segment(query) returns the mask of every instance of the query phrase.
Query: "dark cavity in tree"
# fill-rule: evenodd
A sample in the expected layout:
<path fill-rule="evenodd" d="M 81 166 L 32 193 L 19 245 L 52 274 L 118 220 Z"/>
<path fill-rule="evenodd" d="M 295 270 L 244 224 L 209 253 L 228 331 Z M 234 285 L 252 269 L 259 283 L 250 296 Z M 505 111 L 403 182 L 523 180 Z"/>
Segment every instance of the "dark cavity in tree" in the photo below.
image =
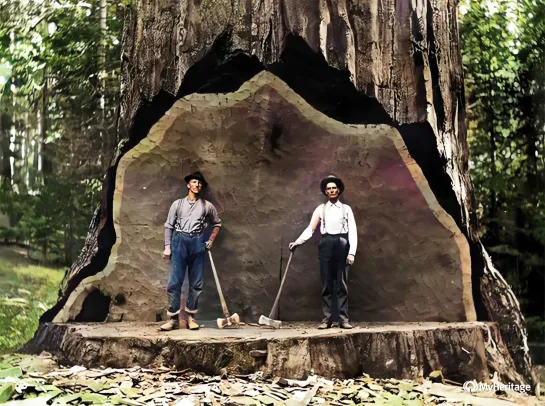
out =
<path fill-rule="evenodd" d="M 111 297 L 104 295 L 99 289 L 95 289 L 89 293 L 83 302 L 82 309 L 75 319 L 76 322 L 104 322 L 108 316 L 111 299 Z"/>

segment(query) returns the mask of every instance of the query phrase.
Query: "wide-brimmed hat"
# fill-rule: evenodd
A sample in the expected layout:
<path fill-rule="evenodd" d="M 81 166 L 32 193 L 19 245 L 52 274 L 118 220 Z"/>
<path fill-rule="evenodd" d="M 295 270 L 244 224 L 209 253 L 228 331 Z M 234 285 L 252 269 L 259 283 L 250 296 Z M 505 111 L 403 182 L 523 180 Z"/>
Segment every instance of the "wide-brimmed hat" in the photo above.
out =
<path fill-rule="evenodd" d="M 187 185 L 187 183 L 188 183 L 193 179 L 199 180 L 202 184 L 202 187 L 205 188 L 208 184 L 204 178 L 204 177 L 200 171 L 197 171 L 185 177 L 184 179 Z"/>
<path fill-rule="evenodd" d="M 320 183 L 320 188 L 323 194 L 326 195 L 326 194 L 325 190 L 328 183 L 332 182 L 336 184 L 338 189 L 339 189 L 339 195 L 343 193 L 345 187 L 343 181 L 339 178 L 333 175 L 328 175 L 328 176 L 322 179 Z"/>

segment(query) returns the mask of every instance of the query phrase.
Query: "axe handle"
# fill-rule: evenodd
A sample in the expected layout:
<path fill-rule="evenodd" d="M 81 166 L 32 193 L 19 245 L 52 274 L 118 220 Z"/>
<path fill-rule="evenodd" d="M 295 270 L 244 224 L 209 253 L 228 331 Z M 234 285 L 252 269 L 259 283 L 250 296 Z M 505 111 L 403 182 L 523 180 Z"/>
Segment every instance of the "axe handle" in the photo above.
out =
<path fill-rule="evenodd" d="M 222 291 L 217 273 L 212 256 L 211 252 L 212 251 L 208 250 L 209 257 L 215 280 L 222 307 L 223 311 L 224 314 L 226 318 L 229 318 L 230 316 Z"/>
<path fill-rule="evenodd" d="M 293 255 L 293 251 L 291 251 L 285 271 L 276 297 L 273 307 L 269 316 L 271 320 L 276 312 L 283 287 L 288 271 Z"/>

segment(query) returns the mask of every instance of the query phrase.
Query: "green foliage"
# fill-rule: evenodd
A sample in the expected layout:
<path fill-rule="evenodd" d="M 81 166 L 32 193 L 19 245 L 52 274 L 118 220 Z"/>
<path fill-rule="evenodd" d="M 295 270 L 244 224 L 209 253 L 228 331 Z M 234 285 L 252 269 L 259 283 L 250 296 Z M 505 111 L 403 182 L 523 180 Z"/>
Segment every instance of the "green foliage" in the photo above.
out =
<path fill-rule="evenodd" d="M 0 228 L 0 239 L 6 242 L 29 243 L 32 254 L 40 254 L 44 260 L 70 263 L 83 244 L 90 218 L 98 203 L 100 183 L 116 146 L 116 111 L 118 103 L 120 68 L 120 41 L 124 8 L 123 3 L 95 0 L 87 2 L 68 0 L 37 2 L 15 0 L 0 4 L 0 212 L 9 217 L 9 227 Z"/>
<path fill-rule="evenodd" d="M 0 228 L 0 238 L 6 243 L 28 241 L 32 247 L 39 247 L 42 260 L 47 262 L 70 263 L 77 252 L 83 245 L 88 229 L 90 215 L 97 207 L 100 195 L 100 184 L 98 180 L 92 180 L 77 182 L 69 179 L 59 178 L 50 178 L 45 184 L 39 186 L 36 194 L 19 194 L 12 191 L 0 191 L 0 211 L 17 220 L 15 226 L 7 228 Z"/>
<path fill-rule="evenodd" d="M 10 248 L 0 246 L 0 285 L 2 289 L 0 296 L 0 353 L 16 349 L 29 340 L 37 329 L 39 317 L 56 302 L 58 289 L 64 273 L 64 270 L 33 265 Z"/>
<path fill-rule="evenodd" d="M 504 274 L 518 296 L 524 315 L 543 318 L 544 301 L 543 294 L 545 263 L 545 126 L 545 2 L 541 0 L 466 0 L 460 2 L 460 22 L 467 101 L 468 137 L 470 149 L 470 171 L 480 205 L 478 213 L 482 224 L 483 242 L 498 267 Z M 535 329 L 530 330 L 535 340 L 543 336 Z"/>
<path fill-rule="evenodd" d="M 545 320 L 536 316 L 532 317 L 527 317 L 525 320 L 525 325 L 528 335 L 533 338 L 534 341 L 539 342 L 545 342 Z"/>

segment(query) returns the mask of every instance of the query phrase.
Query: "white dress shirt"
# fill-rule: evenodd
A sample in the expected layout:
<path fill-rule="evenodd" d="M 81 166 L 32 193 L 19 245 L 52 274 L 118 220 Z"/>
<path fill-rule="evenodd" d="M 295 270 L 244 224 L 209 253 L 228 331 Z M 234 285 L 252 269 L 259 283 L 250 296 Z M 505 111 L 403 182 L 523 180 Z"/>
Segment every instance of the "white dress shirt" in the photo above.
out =
<path fill-rule="evenodd" d="M 320 221 L 320 230 L 321 234 L 339 234 L 348 233 L 349 251 L 349 256 L 354 257 L 357 249 L 357 232 L 355 220 L 352 210 L 348 205 L 344 204 L 345 217 L 343 218 L 342 202 L 338 201 L 334 204 L 329 201 L 325 205 L 325 226 L 322 218 L 323 208 L 323 204 L 317 207 L 314 212 L 311 221 L 309 225 L 295 242 L 298 245 L 302 244 L 312 237 L 314 230 L 312 230 L 312 225 L 318 218 Z"/>

